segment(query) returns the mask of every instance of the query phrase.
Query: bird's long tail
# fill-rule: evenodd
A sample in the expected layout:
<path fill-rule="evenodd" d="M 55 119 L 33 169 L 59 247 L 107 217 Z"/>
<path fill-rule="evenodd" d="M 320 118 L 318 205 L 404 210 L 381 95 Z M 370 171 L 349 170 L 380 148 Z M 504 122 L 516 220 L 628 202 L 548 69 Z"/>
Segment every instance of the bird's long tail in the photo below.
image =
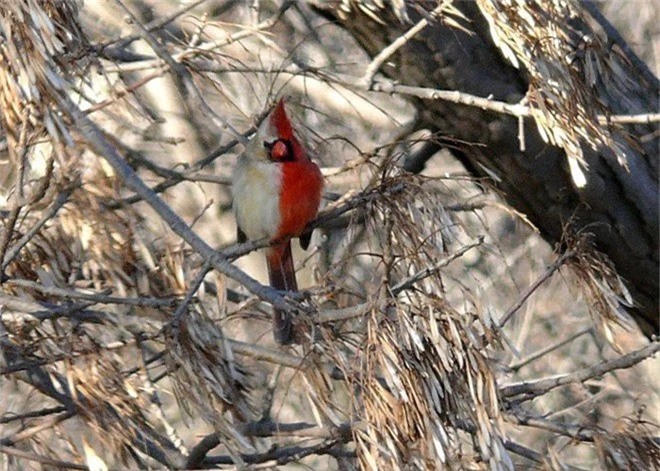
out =
<path fill-rule="evenodd" d="M 291 241 L 286 242 L 270 248 L 267 253 L 267 263 L 270 282 L 271 286 L 278 290 L 293 291 L 297 291 L 297 284 L 294 265 L 292 256 Z M 286 345 L 296 342 L 294 327 L 290 313 L 280 310 L 275 309 L 273 319 L 274 338 L 279 344 Z"/>

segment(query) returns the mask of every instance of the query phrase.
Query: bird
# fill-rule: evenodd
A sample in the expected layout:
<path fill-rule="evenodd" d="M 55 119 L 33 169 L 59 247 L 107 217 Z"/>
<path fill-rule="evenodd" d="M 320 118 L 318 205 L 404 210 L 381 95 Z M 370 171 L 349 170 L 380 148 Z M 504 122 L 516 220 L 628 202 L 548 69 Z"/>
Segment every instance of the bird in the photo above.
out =
<path fill-rule="evenodd" d="M 303 143 L 297 138 L 285 108 L 285 99 L 281 98 L 274 108 L 262 122 L 237 161 L 232 178 L 233 209 L 237 224 L 237 239 L 239 243 L 267 238 L 274 243 L 265 249 L 270 285 L 279 291 L 294 291 L 298 290 L 291 248 L 291 238 L 299 237 L 301 248 L 307 249 L 311 239 L 311 232 L 305 230 L 307 224 L 315 218 L 320 206 L 324 184 L 322 174 L 317 164 L 312 161 Z M 273 332 L 276 343 L 286 345 L 300 342 L 299 334 L 295 331 L 290 313 L 275 308 L 273 316 Z"/>

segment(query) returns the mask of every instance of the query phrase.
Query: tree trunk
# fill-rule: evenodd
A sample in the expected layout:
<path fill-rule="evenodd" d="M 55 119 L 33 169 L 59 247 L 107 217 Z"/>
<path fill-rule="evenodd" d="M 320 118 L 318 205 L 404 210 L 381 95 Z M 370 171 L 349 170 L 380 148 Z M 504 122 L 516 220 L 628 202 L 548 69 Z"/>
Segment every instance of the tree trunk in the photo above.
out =
<path fill-rule="evenodd" d="M 595 247 L 610 258 L 632 294 L 635 304 L 629 311 L 647 337 L 658 333 L 659 266 L 658 261 L 658 123 L 626 125 L 625 129 L 612 130 L 613 142 L 625 147 L 628 169 L 620 164 L 611 149 L 583 146 L 587 183 L 582 189 L 574 184 L 564 149 L 544 143 L 532 118 L 524 120 L 524 150 L 520 149 L 519 122 L 516 117 L 441 100 L 415 99 L 421 126 L 465 143 L 453 152 L 474 175 L 490 179 L 493 185 L 512 206 L 526 215 L 551 244 L 561 243 L 568 227 L 573 231 L 588 232 Z M 487 21 L 476 2 L 453 2 L 467 19 L 466 25 L 473 35 L 435 20 L 396 51 L 381 71 L 399 84 L 457 91 L 514 104 L 520 102 L 528 91 L 530 78 L 526 70 L 514 68 L 493 42 Z M 388 8 L 374 5 L 381 2 L 343 0 L 340 4 L 352 6 L 351 14 L 342 14 L 338 1 L 309 0 L 324 15 L 340 22 L 373 57 L 422 19 L 418 3 L 405 10 L 395 2 Z M 583 85 L 597 90 L 598 100 L 613 114 L 654 113 L 658 108 L 658 84 L 652 74 L 634 68 L 635 61 L 626 61 L 626 90 L 618 90 L 609 82 Z M 577 34 L 588 34 L 585 22 L 570 25 Z M 364 12 L 368 3 L 382 23 Z M 407 16 L 410 22 L 401 22 Z"/>

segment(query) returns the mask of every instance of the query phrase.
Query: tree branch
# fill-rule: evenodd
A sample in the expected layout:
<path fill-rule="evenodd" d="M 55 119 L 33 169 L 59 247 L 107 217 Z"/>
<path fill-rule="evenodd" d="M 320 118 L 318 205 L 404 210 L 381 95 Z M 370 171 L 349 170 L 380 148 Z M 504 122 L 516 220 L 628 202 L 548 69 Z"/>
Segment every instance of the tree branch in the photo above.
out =
<path fill-rule="evenodd" d="M 21 450 L 10 446 L 0 445 L 0 453 L 35 462 L 54 468 L 71 469 L 89 471 L 90 469 L 88 466 L 54 459 Z"/>
<path fill-rule="evenodd" d="M 525 400 L 545 394 L 553 389 L 570 384 L 580 383 L 592 378 L 601 376 L 605 374 L 616 370 L 629 368 L 655 355 L 660 349 L 660 341 L 651 341 L 647 346 L 613 360 L 594 365 L 590 367 L 557 377 L 540 379 L 535 381 L 526 381 L 502 386 L 500 391 L 503 397 L 511 397 L 523 395 Z"/>

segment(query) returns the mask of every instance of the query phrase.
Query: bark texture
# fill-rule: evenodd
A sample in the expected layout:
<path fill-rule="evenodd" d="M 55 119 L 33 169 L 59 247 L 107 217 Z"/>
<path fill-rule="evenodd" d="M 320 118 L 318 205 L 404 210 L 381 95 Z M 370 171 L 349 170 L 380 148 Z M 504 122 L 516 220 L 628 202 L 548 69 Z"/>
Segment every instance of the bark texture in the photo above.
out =
<path fill-rule="evenodd" d="M 518 119 L 514 117 L 438 100 L 418 100 L 414 103 L 418 108 L 421 126 L 468 144 L 461 145 L 454 153 L 474 175 L 486 177 L 496 176 L 491 183 L 513 207 L 527 215 L 551 244 L 560 243 L 568 226 L 574 231 L 590 232 L 595 247 L 610 258 L 631 292 L 636 305 L 628 311 L 648 337 L 658 332 L 658 123 L 626 126 L 623 131 L 612 130 L 613 141 L 625 147 L 629 169 L 620 165 L 611 149 L 602 146 L 598 151 L 583 145 L 584 158 L 588 165 L 586 186 L 578 189 L 573 183 L 564 150 L 545 143 L 532 120 L 527 118 L 524 123 L 525 151 L 520 150 Z M 381 71 L 400 84 L 458 91 L 512 103 L 518 103 L 528 91 L 529 77 L 524 70 L 514 69 L 492 41 L 487 21 L 475 2 L 454 2 L 454 6 L 465 15 L 471 34 L 435 21 L 410 40 L 393 55 Z M 401 2 L 331 2 L 315 0 L 312 5 L 324 15 L 338 21 L 373 57 L 422 18 L 420 4 L 412 4 L 406 9 Z M 657 80 L 646 81 L 630 62 L 628 76 L 633 80 L 625 84 L 625 91 L 604 82 L 593 85 L 599 94 L 598 99 L 614 114 L 653 113 L 658 107 Z M 377 15 L 367 15 L 363 7 L 368 4 Z M 342 14 L 341 7 L 352 6 L 350 14 Z M 578 23 L 572 26 L 578 33 L 583 25 Z M 407 16 L 411 20 L 407 23 L 400 21 Z"/>

